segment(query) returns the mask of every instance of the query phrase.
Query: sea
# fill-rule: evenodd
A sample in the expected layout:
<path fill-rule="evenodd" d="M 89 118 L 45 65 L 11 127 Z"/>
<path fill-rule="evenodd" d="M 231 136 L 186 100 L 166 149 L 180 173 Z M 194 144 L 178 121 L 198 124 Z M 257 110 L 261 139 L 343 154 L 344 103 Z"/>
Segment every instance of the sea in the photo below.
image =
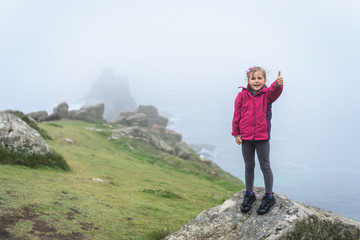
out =
<path fill-rule="evenodd" d="M 360 156 L 357 149 L 346 149 L 346 145 L 337 149 L 336 145 L 323 147 L 316 141 L 306 141 L 306 144 L 292 139 L 278 136 L 273 129 L 270 143 L 271 149 L 270 160 L 274 178 L 274 191 L 306 204 L 324 209 L 354 220 L 360 221 L 360 167 Z M 193 148 L 203 157 L 211 160 L 228 172 L 245 182 L 244 173 L 244 164 L 240 145 L 236 144 L 234 139 L 231 135 L 231 124 L 232 116 L 216 116 L 206 117 L 200 114 L 196 114 L 196 109 L 176 113 L 175 109 L 169 120 L 168 128 L 181 133 L 184 141 Z M 258 162 L 256 162 L 255 177 L 255 185 L 264 187 L 263 177 Z"/>

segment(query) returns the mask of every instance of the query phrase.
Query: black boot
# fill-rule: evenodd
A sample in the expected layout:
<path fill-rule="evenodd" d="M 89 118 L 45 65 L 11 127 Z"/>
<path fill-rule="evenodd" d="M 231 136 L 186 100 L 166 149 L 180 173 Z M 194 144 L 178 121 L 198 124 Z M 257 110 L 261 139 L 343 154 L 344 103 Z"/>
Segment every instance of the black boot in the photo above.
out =
<path fill-rule="evenodd" d="M 249 211 L 250 211 L 252 203 L 255 202 L 256 198 L 255 194 L 250 195 L 247 190 L 246 193 L 245 193 L 243 202 L 240 207 L 241 211 L 244 213 L 248 212 Z"/>
<path fill-rule="evenodd" d="M 273 195 L 270 199 L 270 197 L 266 195 L 267 196 L 264 196 L 260 205 L 258 209 L 257 208 L 257 213 L 261 215 L 265 214 L 269 212 L 271 207 L 275 204 L 275 198 Z"/>

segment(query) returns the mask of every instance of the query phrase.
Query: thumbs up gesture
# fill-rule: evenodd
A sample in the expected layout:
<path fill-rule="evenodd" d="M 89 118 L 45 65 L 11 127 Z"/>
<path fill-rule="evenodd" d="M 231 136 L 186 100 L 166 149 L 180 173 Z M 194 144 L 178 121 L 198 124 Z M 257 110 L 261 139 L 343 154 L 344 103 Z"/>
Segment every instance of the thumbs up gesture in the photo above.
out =
<path fill-rule="evenodd" d="M 281 87 L 283 84 L 283 77 L 281 75 L 281 71 L 279 71 L 278 76 L 276 80 L 277 82 L 277 86 Z"/>

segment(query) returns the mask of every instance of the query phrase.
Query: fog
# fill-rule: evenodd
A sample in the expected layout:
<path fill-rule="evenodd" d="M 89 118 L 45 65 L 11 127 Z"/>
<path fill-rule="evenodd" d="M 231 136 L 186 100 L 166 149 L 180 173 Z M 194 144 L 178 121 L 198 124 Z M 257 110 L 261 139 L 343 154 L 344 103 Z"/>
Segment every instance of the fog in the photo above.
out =
<path fill-rule="evenodd" d="M 355 0 L 333 1 L 288 1 L 182 0 L 76 1 L 65 0 L 41 1 L 0 0 L 0 73 L 1 81 L 0 110 L 17 109 L 26 113 L 46 109 L 49 113 L 59 102 L 78 103 L 90 90 L 91 86 L 105 67 L 112 67 L 116 74 L 124 75 L 129 79 L 130 89 L 138 104 L 155 105 L 159 110 L 185 118 L 201 119 L 195 129 L 187 130 L 186 121 L 177 128 L 182 131 L 185 140 L 207 143 L 212 143 L 229 135 L 229 143 L 234 143 L 230 135 L 234 101 L 240 86 L 246 85 L 245 70 L 252 66 L 263 66 L 267 71 L 267 83 L 273 83 L 280 69 L 284 78 L 284 93 L 273 106 L 272 136 L 276 143 L 272 150 L 274 154 L 310 161 L 312 155 L 320 162 L 310 166 L 320 169 L 329 164 L 336 168 L 348 169 L 348 174 L 359 175 L 360 155 L 357 150 L 360 131 L 359 123 L 360 111 L 358 98 L 360 57 L 359 2 Z M 344 188 L 351 183 L 342 175 L 331 179 L 340 182 Z M 299 162 L 275 163 L 275 167 L 281 168 L 283 163 L 303 166 Z M 328 192 L 342 190 L 329 187 Z M 228 159 L 216 159 L 224 164 Z M 338 156 L 334 159 L 328 161 L 329 156 Z"/>

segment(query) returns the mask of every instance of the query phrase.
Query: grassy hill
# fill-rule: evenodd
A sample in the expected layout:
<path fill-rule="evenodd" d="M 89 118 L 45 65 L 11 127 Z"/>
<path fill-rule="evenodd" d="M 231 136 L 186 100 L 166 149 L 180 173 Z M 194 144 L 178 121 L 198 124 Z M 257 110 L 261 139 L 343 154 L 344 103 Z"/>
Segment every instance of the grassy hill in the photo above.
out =
<path fill-rule="evenodd" d="M 107 140 L 111 133 L 111 126 L 102 124 L 93 124 L 77 121 L 59 121 L 40 124 L 49 134 L 53 140 L 46 140 L 57 152 L 63 156 L 71 168 L 71 172 L 45 167 L 30 168 L 16 165 L 0 165 L 0 239 L 135 239 L 160 239 L 170 233 L 177 230 L 202 211 L 219 204 L 243 188 L 242 182 L 220 169 L 214 164 L 206 164 L 199 161 L 189 161 L 155 150 L 149 145 L 125 138 L 117 140 Z M 92 131 L 88 128 L 100 128 L 104 131 Z M 104 180 L 104 182 L 93 181 L 94 177 Z"/>

